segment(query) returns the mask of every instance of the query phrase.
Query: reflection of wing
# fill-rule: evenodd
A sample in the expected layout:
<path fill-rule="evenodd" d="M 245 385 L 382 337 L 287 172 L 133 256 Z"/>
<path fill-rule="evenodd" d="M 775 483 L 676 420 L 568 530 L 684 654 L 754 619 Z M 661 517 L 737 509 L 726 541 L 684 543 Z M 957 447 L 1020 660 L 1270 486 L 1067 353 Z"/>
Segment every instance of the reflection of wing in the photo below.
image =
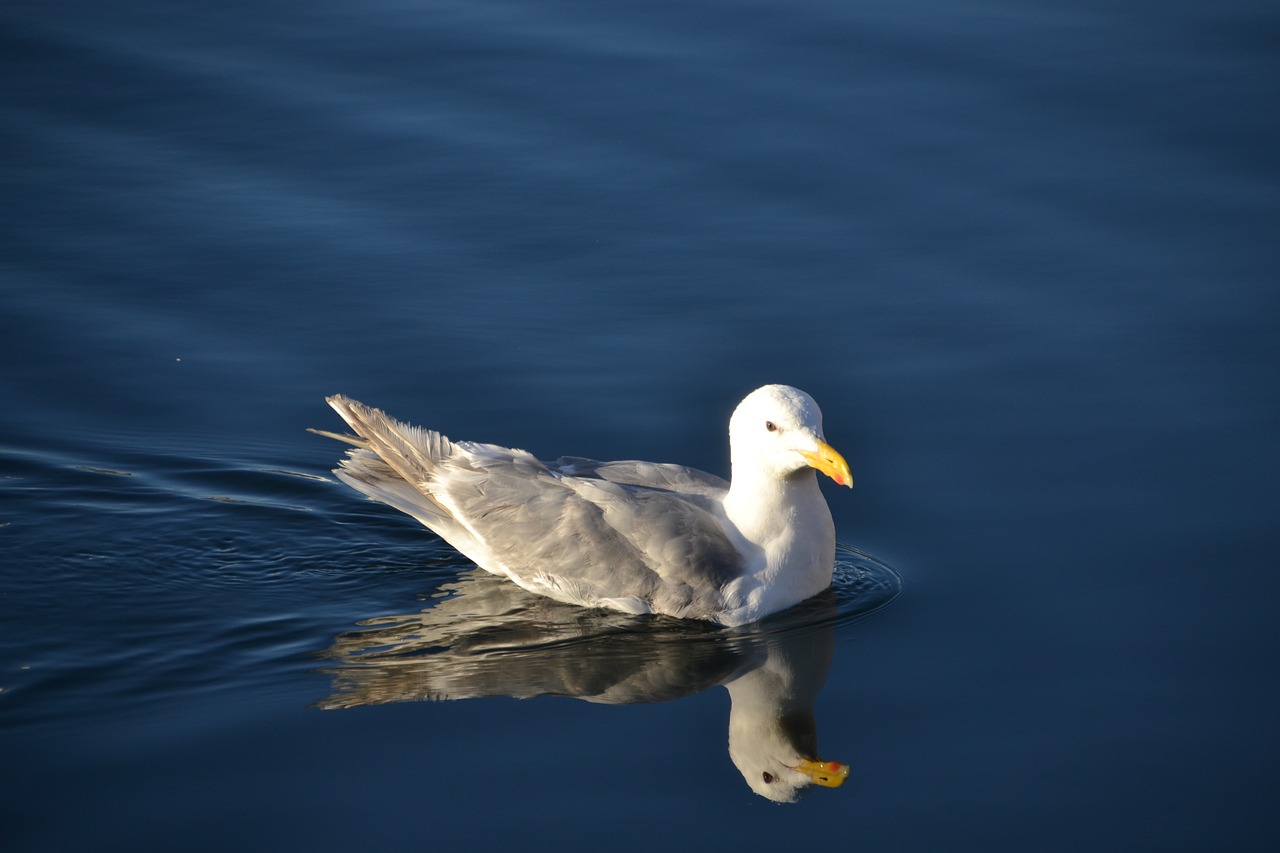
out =
<path fill-rule="evenodd" d="M 486 570 L 509 577 L 524 588 L 568 603 L 609 607 L 631 613 L 661 612 L 681 617 L 707 619 L 724 607 L 721 589 L 742 573 L 743 558 L 727 535 L 720 502 L 728 487 L 723 480 L 682 466 L 637 462 L 600 462 L 569 457 L 549 466 L 525 452 L 477 442 L 452 442 L 440 434 L 394 421 L 378 410 L 343 397 L 333 397 L 329 402 L 360 435 L 337 473 L 344 482 L 419 519 Z"/>
<path fill-rule="evenodd" d="M 643 619 L 615 612 L 571 607 L 524 591 L 492 575 L 475 570 L 441 590 L 453 596 L 420 613 L 369 620 L 364 629 L 339 635 L 326 656 L 339 664 L 327 671 L 333 676 L 335 695 L 317 704 L 328 709 L 401 701 L 458 699 L 499 696 L 526 698 L 542 695 L 569 696 L 595 702 L 622 704 L 663 701 L 695 693 L 721 682 L 740 669 L 751 653 L 710 624 Z"/>

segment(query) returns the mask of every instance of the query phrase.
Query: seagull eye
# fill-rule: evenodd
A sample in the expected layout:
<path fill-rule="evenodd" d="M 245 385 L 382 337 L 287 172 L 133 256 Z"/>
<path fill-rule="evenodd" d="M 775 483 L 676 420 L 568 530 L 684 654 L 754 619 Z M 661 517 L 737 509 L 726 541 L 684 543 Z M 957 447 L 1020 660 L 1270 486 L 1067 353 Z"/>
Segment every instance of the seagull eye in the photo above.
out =
<path fill-rule="evenodd" d="M 763 782 L 767 784 L 771 784 L 774 780 L 774 776 L 767 771 L 763 773 L 762 778 Z"/>
<path fill-rule="evenodd" d="M 774 432 L 778 430 L 778 426 L 774 422 L 770 421 L 766 421 L 765 426 L 766 430 L 770 432 Z"/>

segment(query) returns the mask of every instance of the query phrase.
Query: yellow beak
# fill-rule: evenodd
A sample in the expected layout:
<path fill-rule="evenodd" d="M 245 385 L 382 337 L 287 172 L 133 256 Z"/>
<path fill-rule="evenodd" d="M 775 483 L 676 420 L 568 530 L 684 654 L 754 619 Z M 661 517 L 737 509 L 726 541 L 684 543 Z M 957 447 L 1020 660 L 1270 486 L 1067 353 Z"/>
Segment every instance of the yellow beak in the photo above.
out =
<path fill-rule="evenodd" d="M 819 441 L 816 451 L 799 451 L 810 466 L 828 475 L 838 484 L 852 488 L 853 481 L 849 467 L 844 458 L 833 448 L 823 441 Z"/>
<path fill-rule="evenodd" d="M 849 775 L 849 766 L 839 762 L 802 759 L 795 769 L 809 776 L 815 784 L 832 788 L 841 786 Z"/>

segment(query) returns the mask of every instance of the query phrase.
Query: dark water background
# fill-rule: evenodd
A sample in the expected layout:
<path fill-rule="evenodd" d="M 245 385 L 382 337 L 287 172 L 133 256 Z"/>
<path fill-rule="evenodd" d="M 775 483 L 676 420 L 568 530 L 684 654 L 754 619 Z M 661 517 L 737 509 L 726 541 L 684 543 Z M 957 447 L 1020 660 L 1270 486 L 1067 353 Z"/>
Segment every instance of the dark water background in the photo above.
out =
<path fill-rule="evenodd" d="M 864 850 L 1276 850 L 1280 448 L 1278 237 L 1280 233 L 1280 11 L 1265 2 L 708 2 L 613 4 L 572 2 L 10 3 L 0 5 L 0 731 L 5 849 L 597 849 L 790 848 L 798 843 Z M 855 491 L 827 489 L 841 539 L 897 567 L 904 591 L 888 609 L 838 627 L 831 667 L 814 709 L 822 751 L 854 766 L 846 785 L 779 806 L 750 793 L 725 753 L 726 693 L 718 687 L 667 703 L 606 706 L 562 698 L 410 702 L 321 711 L 333 685 L 320 655 L 364 620 L 422 611 L 467 565 L 418 526 L 325 479 L 338 449 L 303 428 L 339 426 L 321 398 L 338 390 L 449 434 L 560 454 L 676 461 L 726 473 L 726 417 L 746 390 L 777 380 L 808 389 L 824 407 L 828 439 L 852 462 Z"/>

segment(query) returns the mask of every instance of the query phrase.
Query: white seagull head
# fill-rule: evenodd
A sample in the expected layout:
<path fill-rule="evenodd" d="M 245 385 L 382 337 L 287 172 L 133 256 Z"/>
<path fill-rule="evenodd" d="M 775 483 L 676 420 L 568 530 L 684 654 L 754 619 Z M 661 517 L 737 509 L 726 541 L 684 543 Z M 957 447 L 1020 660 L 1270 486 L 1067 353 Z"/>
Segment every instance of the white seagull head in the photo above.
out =
<path fill-rule="evenodd" d="M 785 480 L 810 467 L 830 476 L 837 484 L 852 487 L 852 478 L 848 464 L 824 439 L 821 410 L 810 395 L 794 387 L 776 384 L 763 386 L 749 394 L 736 408 L 731 418 L 729 430 L 734 477 L 742 474 L 774 480 Z"/>

